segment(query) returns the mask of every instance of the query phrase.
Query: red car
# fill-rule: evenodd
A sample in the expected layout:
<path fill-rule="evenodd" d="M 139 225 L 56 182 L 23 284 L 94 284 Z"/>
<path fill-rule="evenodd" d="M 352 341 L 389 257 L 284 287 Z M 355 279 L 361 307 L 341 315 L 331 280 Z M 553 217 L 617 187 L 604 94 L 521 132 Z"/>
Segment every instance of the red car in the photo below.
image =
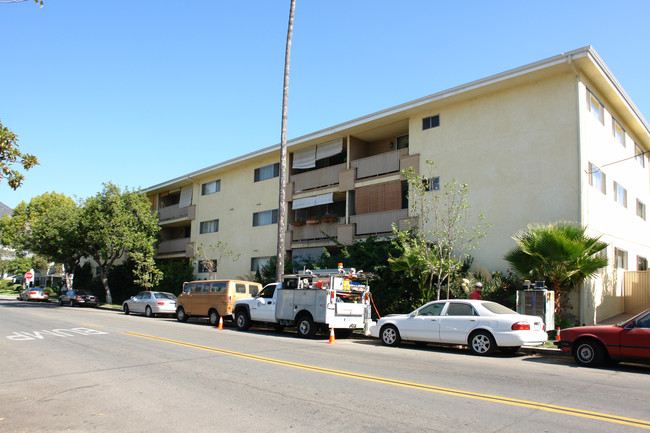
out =
<path fill-rule="evenodd" d="M 590 367 L 600 365 L 607 361 L 634 360 L 650 360 L 650 308 L 628 320 L 614 325 L 604 325 L 586 326 L 562 329 L 560 333 L 560 340 L 554 342 L 562 351 L 571 352 L 576 362 L 580 365 Z"/>

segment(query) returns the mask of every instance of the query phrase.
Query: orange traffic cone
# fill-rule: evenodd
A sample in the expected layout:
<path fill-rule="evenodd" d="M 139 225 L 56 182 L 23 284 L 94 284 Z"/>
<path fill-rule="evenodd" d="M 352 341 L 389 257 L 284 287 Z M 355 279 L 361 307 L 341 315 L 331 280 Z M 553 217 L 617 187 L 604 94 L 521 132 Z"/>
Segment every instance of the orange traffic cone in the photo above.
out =
<path fill-rule="evenodd" d="M 558 327 L 556 333 L 555 341 L 556 339 L 556 341 L 560 341 L 561 337 L 560 339 L 560 333 L 561 329 L 562 328 Z"/>
<path fill-rule="evenodd" d="M 336 344 L 335 337 L 335 333 L 334 328 L 330 328 L 330 334 L 328 344 Z"/>
<path fill-rule="evenodd" d="M 217 330 L 218 329 L 220 330 L 223 329 L 223 318 L 221 315 L 220 318 L 218 326 Z"/>

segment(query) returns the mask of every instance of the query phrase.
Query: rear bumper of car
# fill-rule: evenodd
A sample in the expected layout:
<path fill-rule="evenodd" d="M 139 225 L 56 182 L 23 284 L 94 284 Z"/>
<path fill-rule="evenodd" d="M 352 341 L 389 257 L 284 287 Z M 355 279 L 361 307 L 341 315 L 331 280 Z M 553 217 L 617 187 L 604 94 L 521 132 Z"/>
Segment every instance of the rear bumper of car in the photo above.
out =
<path fill-rule="evenodd" d="M 572 342 L 564 341 L 554 341 L 553 344 L 559 349 L 565 352 L 569 352 L 570 351 L 572 346 Z"/>
<path fill-rule="evenodd" d="M 531 346 L 539 346 L 543 344 L 548 340 L 548 334 L 544 331 L 508 331 L 510 332 L 496 333 L 494 335 L 497 345 L 501 347 Z"/>
<path fill-rule="evenodd" d="M 175 314 L 176 312 L 176 305 L 168 305 L 164 306 L 153 306 L 152 308 L 152 312 L 156 314 Z"/>

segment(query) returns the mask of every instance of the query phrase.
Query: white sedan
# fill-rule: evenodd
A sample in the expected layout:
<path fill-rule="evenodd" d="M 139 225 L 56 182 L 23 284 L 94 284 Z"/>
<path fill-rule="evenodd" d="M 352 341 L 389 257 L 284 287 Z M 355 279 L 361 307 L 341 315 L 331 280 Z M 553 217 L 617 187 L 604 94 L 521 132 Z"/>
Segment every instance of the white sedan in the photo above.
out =
<path fill-rule="evenodd" d="M 408 314 L 389 315 L 380 319 L 370 329 L 371 336 L 381 339 L 382 343 L 388 346 L 397 346 L 402 341 L 407 341 L 468 346 L 472 352 L 478 355 L 488 355 L 498 348 L 504 352 L 515 353 L 522 345 L 531 346 L 541 345 L 548 339 L 542 319 L 536 316 L 522 315 L 506 307 L 494 302 L 479 300 L 441 300 L 428 303 Z"/>
<path fill-rule="evenodd" d="M 136 313 L 144 313 L 145 316 L 152 317 L 158 314 L 175 314 L 177 297 L 171 293 L 154 291 L 143 291 L 123 302 L 123 310 L 125 314 Z"/>

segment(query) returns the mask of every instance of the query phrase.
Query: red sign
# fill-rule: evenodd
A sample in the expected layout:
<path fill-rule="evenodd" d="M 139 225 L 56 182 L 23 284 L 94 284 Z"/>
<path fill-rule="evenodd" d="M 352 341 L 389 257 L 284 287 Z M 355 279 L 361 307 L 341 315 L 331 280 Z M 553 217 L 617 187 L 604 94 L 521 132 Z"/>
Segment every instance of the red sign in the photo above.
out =
<path fill-rule="evenodd" d="M 33 274 L 31 272 L 27 272 L 26 274 L 25 272 L 25 276 L 24 274 L 25 279 L 31 279 L 33 278 Z"/>

